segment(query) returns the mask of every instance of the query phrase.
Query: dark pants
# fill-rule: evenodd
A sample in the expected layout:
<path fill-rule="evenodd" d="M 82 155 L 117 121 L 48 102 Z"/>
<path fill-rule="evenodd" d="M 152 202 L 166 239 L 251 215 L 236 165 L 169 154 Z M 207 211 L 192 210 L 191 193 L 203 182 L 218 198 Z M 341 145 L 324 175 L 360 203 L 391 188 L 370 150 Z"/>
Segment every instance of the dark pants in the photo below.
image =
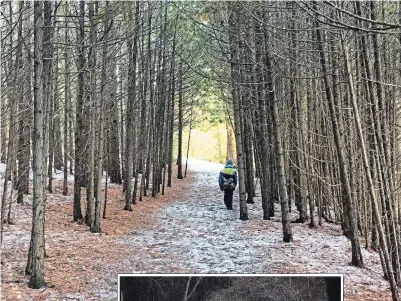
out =
<path fill-rule="evenodd" d="M 233 194 L 233 190 L 225 190 L 224 193 L 224 202 L 227 208 L 231 210 L 232 208 Z"/>

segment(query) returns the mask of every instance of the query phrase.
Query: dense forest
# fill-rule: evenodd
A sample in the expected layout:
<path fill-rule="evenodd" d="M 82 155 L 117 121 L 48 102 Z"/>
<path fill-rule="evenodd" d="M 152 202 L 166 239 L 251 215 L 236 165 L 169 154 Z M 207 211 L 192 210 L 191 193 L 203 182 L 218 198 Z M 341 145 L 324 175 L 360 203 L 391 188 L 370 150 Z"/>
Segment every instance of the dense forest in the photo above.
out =
<path fill-rule="evenodd" d="M 74 222 L 82 223 L 93 233 L 101 232 L 103 219 L 107 216 L 108 188 L 109 184 L 122 184 L 125 200 L 122 210 L 131 212 L 143 197 L 163 195 L 175 176 L 182 180 L 187 173 L 186 159 L 191 145 L 201 149 L 208 147 L 191 138 L 191 131 L 206 124 L 226 128 L 224 141 L 218 142 L 226 157 L 236 161 L 239 177 L 239 220 L 248 221 L 248 206 L 253 203 L 259 186 L 264 214 L 259 219 L 269 220 L 275 215 L 274 204 L 280 203 L 283 242 L 293 242 L 292 223 L 306 223 L 312 228 L 318 228 L 325 222 L 339 224 L 352 245 L 351 265 L 364 268 L 361 247 L 379 253 L 383 276 L 389 282 L 393 300 L 400 300 L 398 288 L 401 284 L 401 246 L 400 161 L 401 3 L 393 1 L 228 1 L 81 1 L 1 1 L 1 88 L 0 111 L 1 199 L 1 240 L 7 224 L 19 223 L 12 209 L 30 199 L 32 204 L 32 225 L 30 245 L 27 251 L 26 274 L 30 277 L 29 288 L 41 288 L 44 284 L 46 202 L 48 195 L 53 193 L 55 174 L 62 175 L 63 195 L 73 194 L 71 217 Z M 297 220 L 291 220 L 289 214 L 295 207 L 299 214 Z M 73 175 L 73 186 L 68 185 L 69 175 Z"/>

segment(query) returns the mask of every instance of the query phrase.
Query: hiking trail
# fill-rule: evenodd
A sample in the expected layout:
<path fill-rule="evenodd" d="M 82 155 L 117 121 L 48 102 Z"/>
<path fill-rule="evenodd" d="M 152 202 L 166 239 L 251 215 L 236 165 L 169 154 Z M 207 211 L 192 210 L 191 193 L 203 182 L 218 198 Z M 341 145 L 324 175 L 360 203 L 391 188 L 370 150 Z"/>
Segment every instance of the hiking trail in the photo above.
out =
<path fill-rule="evenodd" d="M 276 216 L 269 221 L 263 221 L 261 198 L 255 198 L 255 204 L 248 205 L 249 221 L 239 221 L 238 191 L 234 192 L 233 211 L 227 210 L 223 202 L 223 194 L 219 189 L 217 182 L 218 173 L 223 165 L 194 160 L 190 160 L 190 167 L 194 172 L 194 183 L 188 188 L 183 200 L 166 206 L 157 212 L 156 223 L 148 230 L 133 230 L 132 235 L 122 240 L 123 244 L 128 244 L 133 250 L 131 257 L 124 259 L 128 267 L 125 273 L 343 273 L 347 284 L 344 292 L 358 295 L 362 289 L 371 292 L 388 290 L 387 282 L 383 279 L 378 254 L 362 250 L 366 269 L 361 269 L 350 266 L 351 246 L 347 238 L 343 236 L 338 225 L 324 223 L 322 228 L 310 229 L 307 224 L 292 224 L 294 243 L 283 243 L 279 207 L 276 203 Z M 294 221 L 297 213 L 292 213 Z"/>

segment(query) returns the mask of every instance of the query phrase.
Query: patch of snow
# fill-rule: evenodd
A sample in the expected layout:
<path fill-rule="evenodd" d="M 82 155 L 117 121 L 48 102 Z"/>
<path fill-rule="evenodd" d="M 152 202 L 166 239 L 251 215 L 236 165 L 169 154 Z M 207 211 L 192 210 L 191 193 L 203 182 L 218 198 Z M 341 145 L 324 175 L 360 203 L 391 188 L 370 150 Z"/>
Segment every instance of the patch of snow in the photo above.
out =
<path fill-rule="evenodd" d="M 6 165 L 5 163 L 0 163 L 0 174 L 1 176 L 5 173 Z"/>
<path fill-rule="evenodd" d="M 62 170 L 56 170 L 53 174 L 53 179 L 59 180 L 62 181 L 64 180 L 64 171 Z M 68 182 L 72 182 L 73 184 L 74 180 L 74 175 L 71 175 L 68 171 L 67 180 Z"/>

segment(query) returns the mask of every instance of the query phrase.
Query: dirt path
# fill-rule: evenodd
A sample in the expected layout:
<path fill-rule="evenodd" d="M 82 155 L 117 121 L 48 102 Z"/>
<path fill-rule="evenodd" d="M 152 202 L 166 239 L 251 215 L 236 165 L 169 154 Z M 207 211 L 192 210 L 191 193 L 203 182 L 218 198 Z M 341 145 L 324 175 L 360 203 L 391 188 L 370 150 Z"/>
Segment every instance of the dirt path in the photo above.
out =
<path fill-rule="evenodd" d="M 2 300 L 117 300 L 117 273 L 344 273 L 346 300 L 391 300 L 386 281 L 381 276 L 380 260 L 376 254 L 362 250 L 367 269 L 359 269 L 349 266 L 350 256 L 350 244 L 337 226 L 326 224 L 320 229 L 309 229 L 307 225 L 293 224 L 294 243 L 283 244 L 280 220 L 263 221 L 260 199 L 255 199 L 255 205 L 249 205 L 249 221 L 239 221 L 238 195 L 234 196 L 234 211 L 226 210 L 222 200 L 222 192 L 218 189 L 217 178 L 221 165 L 192 160 L 190 164 L 192 175 L 189 180 L 174 182 L 172 190 L 167 190 L 166 196 L 155 199 L 148 199 L 134 207 L 134 212 L 130 213 L 121 210 L 124 200 L 120 187 L 110 188 L 111 197 L 108 218 L 103 221 L 103 234 L 93 235 L 82 225 L 71 223 L 71 213 L 72 196 L 63 197 L 56 192 L 49 200 L 46 238 L 48 257 L 45 262 L 47 288 L 41 291 L 26 289 L 27 277 L 23 275 L 29 239 L 31 208 L 27 205 L 18 208 L 18 224 L 6 227 L 4 248 L 2 254 Z"/>

